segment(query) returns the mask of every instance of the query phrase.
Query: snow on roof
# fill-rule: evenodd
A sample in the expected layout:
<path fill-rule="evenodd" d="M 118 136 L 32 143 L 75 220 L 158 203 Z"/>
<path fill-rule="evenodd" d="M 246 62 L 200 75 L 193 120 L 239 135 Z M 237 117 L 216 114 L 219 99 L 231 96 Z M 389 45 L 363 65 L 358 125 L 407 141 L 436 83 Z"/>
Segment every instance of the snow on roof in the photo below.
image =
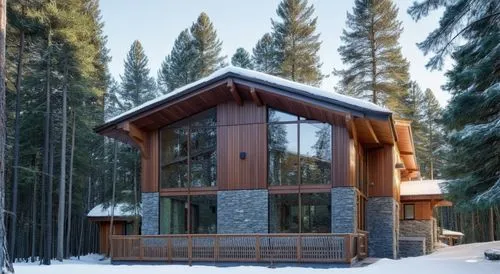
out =
<path fill-rule="evenodd" d="M 115 206 L 114 212 L 113 213 L 115 217 L 127 217 L 134 216 L 135 214 L 134 210 L 134 206 L 128 203 L 117 203 Z M 112 209 L 111 205 L 108 205 L 106 209 L 104 205 L 105 204 L 100 204 L 96 206 L 87 214 L 87 217 L 110 217 L 112 213 Z M 139 205 L 138 212 L 139 216 L 142 216 L 142 211 Z"/>
<path fill-rule="evenodd" d="M 456 231 L 449 230 L 445 229 L 442 229 L 442 235 L 449 236 L 464 236 L 464 234 L 460 232 Z"/>
<path fill-rule="evenodd" d="M 443 193 L 442 185 L 446 180 L 422 180 L 420 181 L 409 181 L 401 183 L 400 195 L 403 196 L 429 195 L 442 195 Z"/>
<path fill-rule="evenodd" d="M 350 105 L 363 108 L 368 110 L 385 113 L 391 113 L 391 111 L 387 109 L 367 101 L 340 94 L 332 90 L 327 90 L 299 83 L 264 73 L 232 66 L 228 66 L 218 70 L 207 76 L 189 84 L 162 95 L 107 120 L 106 123 L 112 122 L 154 104 L 175 96 L 189 89 L 208 82 L 229 73 L 234 75 L 265 82 L 270 84 L 298 90 L 314 95 L 341 102 Z"/>

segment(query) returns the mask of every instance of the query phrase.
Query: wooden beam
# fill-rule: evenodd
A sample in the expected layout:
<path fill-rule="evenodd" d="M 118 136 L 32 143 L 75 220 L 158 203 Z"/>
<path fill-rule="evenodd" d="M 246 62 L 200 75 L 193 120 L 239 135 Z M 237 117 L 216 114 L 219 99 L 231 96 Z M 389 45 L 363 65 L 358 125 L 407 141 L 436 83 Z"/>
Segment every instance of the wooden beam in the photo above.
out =
<path fill-rule="evenodd" d="M 415 153 L 411 152 L 405 151 L 400 151 L 399 154 L 402 155 L 412 155 Z"/>
<path fill-rule="evenodd" d="M 254 87 L 251 87 L 250 90 L 250 92 L 252 99 L 256 105 L 260 107 L 261 106 L 263 106 L 263 103 L 256 91 Z"/>
<path fill-rule="evenodd" d="M 370 120 L 366 119 L 364 119 L 366 125 L 369 132 L 373 139 L 376 144 L 380 144 L 380 142 L 377 136 L 374 131 L 372 124 L 371 124 Z"/>
<path fill-rule="evenodd" d="M 240 95 L 239 94 L 237 89 L 232 79 L 229 79 L 227 83 L 227 87 L 228 87 L 231 94 L 233 98 L 236 102 L 237 104 L 241 106 L 243 105 L 243 101 Z"/>
<path fill-rule="evenodd" d="M 129 136 L 135 143 L 138 146 L 142 156 L 143 157 L 147 159 L 149 158 L 148 152 L 146 148 L 146 141 L 147 139 L 145 133 L 129 122 L 126 122 L 121 124 L 117 127 L 119 128 L 126 132 Z"/>
<path fill-rule="evenodd" d="M 357 140 L 357 133 L 356 129 L 352 116 L 349 114 L 348 113 L 345 117 L 345 121 L 346 125 L 347 128 L 349 133 L 349 137 L 352 139 Z"/>

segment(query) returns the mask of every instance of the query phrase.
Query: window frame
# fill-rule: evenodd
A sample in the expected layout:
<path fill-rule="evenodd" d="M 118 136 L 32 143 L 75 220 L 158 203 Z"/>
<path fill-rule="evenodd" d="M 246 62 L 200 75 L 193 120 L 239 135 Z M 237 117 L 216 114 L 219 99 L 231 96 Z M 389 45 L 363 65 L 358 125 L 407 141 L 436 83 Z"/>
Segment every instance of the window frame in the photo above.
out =
<path fill-rule="evenodd" d="M 217 190 L 217 162 L 216 164 L 215 185 L 213 186 L 192 187 L 192 181 L 191 169 L 192 165 L 191 144 L 191 135 L 192 129 L 215 129 L 216 134 L 215 139 L 215 146 L 216 160 L 217 156 L 217 108 L 214 107 L 197 113 L 193 115 L 180 120 L 175 121 L 158 129 L 160 142 L 158 142 L 159 158 L 158 166 L 159 190 L 164 196 L 177 195 L 190 194 L 191 192 L 211 194 Z M 162 186 L 162 169 L 172 163 L 162 163 L 163 152 L 162 147 L 162 138 L 164 130 L 171 128 L 187 128 L 187 182 L 186 187 L 180 187 L 166 188 Z M 192 126 L 193 121 L 204 113 L 214 111 L 215 120 L 215 124 L 211 126 Z M 187 123 L 182 126 L 177 126 L 175 125 L 183 121 Z"/>
<path fill-rule="evenodd" d="M 270 185 L 269 172 L 270 155 L 269 142 L 269 135 L 266 136 L 267 140 L 267 148 L 266 146 L 267 154 L 267 187 L 270 193 L 280 194 L 293 193 L 299 193 L 303 190 L 316 191 L 321 191 L 330 190 L 333 185 L 333 178 L 332 173 L 333 167 L 334 139 L 333 141 L 334 129 L 331 123 L 314 120 L 299 116 L 277 108 L 267 106 L 266 109 L 266 130 L 268 130 L 270 125 L 283 124 L 292 124 L 297 126 L 297 134 L 296 138 L 297 142 L 297 185 Z M 302 175 L 301 164 L 302 166 L 300 151 L 300 132 L 301 124 L 328 124 L 330 127 L 330 161 L 329 184 L 302 184 Z M 285 113 L 296 117 L 296 120 L 290 121 L 269 121 L 270 116 L 269 114 L 270 110 L 273 110 Z"/>
<path fill-rule="evenodd" d="M 415 208 L 416 210 L 416 205 L 413 203 L 409 204 L 403 204 L 403 220 L 415 220 L 415 212 L 416 214 Z M 411 218 L 407 217 L 406 212 L 406 208 L 407 206 L 412 208 L 413 216 Z"/>

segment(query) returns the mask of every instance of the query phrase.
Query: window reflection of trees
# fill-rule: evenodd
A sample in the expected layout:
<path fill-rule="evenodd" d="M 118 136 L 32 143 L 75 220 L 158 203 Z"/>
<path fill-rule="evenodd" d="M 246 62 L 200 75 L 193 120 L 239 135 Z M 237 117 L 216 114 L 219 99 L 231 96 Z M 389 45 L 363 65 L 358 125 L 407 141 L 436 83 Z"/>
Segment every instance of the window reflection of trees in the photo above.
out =
<path fill-rule="evenodd" d="M 216 145 L 217 141 L 216 132 L 216 113 L 214 108 L 175 123 L 161 130 L 161 188 L 209 187 L 216 185 Z"/>
<path fill-rule="evenodd" d="M 269 108 L 268 115 L 268 119 L 269 123 L 268 127 L 269 185 L 288 185 L 307 184 L 329 184 L 331 181 L 331 157 L 332 153 L 331 136 L 331 127 L 329 124 L 303 119 L 296 116 L 275 110 Z M 299 170 L 298 165 L 300 157 L 300 179 L 298 174 Z"/>

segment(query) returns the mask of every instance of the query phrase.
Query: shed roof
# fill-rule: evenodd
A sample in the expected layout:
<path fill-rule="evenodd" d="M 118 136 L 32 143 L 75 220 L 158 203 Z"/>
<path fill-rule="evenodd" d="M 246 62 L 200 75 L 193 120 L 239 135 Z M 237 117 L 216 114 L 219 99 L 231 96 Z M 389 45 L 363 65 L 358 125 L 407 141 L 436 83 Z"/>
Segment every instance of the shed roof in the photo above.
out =
<path fill-rule="evenodd" d="M 464 234 L 462 232 L 454 231 L 446 229 L 442 229 L 442 235 L 447 236 L 464 236 Z"/>
<path fill-rule="evenodd" d="M 127 203 L 117 203 L 115 206 L 114 213 L 113 211 L 114 217 L 131 217 L 135 215 L 134 208 L 135 207 L 131 204 Z M 94 218 L 107 217 L 111 217 L 112 212 L 112 208 L 110 205 L 106 207 L 105 204 L 101 204 L 97 205 L 88 212 L 87 217 Z M 142 212 L 141 207 L 140 208 L 139 206 L 138 211 L 139 216 L 142 216 Z"/>
<path fill-rule="evenodd" d="M 400 194 L 402 196 L 415 196 L 436 195 L 443 195 L 444 193 L 443 188 L 443 184 L 446 180 L 422 180 L 418 181 L 407 181 L 401 183 Z"/>

